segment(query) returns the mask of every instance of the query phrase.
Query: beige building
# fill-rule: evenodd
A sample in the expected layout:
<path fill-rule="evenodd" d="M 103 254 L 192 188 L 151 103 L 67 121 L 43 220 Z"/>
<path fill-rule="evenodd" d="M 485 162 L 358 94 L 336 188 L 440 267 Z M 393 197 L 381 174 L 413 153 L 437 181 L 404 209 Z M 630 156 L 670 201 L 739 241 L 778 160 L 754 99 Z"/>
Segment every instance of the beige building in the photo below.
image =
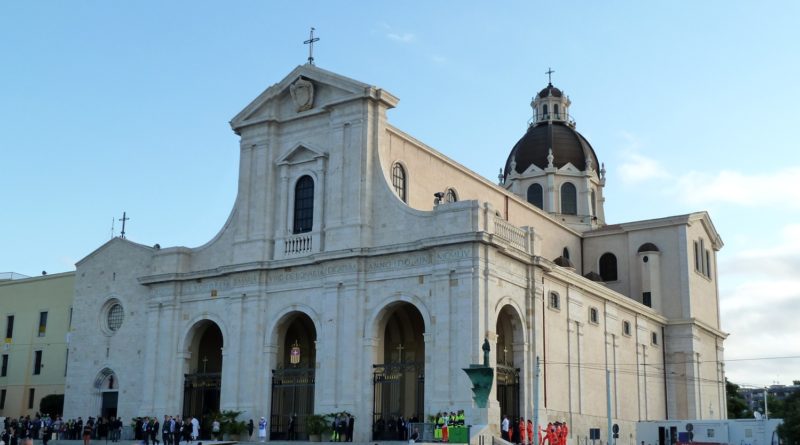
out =
<path fill-rule="evenodd" d="M 4 338 L 0 353 L 0 417 L 16 417 L 22 415 L 33 415 L 39 411 L 39 402 L 45 396 L 52 394 L 63 394 L 66 374 L 68 332 L 71 320 L 75 272 L 69 272 L 30 278 L 0 280 L 0 326 Z"/>
<path fill-rule="evenodd" d="M 608 417 L 621 426 L 621 438 L 632 443 L 639 420 L 725 418 L 723 333 L 720 329 L 715 252 L 723 245 L 706 212 L 610 225 L 604 210 L 605 168 L 570 116 L 571 99 L 549 84 L 533 100 L 529 127 L 510 152 L 498 183 L 482 177 L 390 124 L 387 114 L 400 100 L 385 90 L 306 64 L 260 94 L 230 122 L 240 139 L 238 193 L 231 212 L 216 236 L 200 247 L 144 246 L 118 237 L 99 247 L 77 263 L 74 330 L 64 412 L 71 417 L 116 413 L 122 416 L 179 414 L 203 417 L 219 409 L 243 410 L 246 418 L 268 417 L 271 440 L 287 439 L 290 416 L 297 414 L 297 439 L 306 438 L 302 420 L 307 414 L 347 411 L 356 416 L 354 441 L 399 439 L 392 419 L 463 410 L 474 434 L 497 434 L 502 414 L 532 418 L 538 405 L 538 422 L 568 421 L 572 445 L 598 427 L 606 438 Z M 484 338 L 491 344 L 490 363 L 497 377 L 486 407 L 475 405 L 465 367 L 482 362 Z"/>

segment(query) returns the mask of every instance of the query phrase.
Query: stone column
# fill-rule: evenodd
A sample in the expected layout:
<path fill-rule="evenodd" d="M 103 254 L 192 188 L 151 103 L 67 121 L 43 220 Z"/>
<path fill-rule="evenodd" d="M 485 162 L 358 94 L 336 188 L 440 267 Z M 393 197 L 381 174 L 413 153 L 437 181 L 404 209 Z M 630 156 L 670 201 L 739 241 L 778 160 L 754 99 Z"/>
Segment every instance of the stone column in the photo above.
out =
<path fill-rule="evenodd" d="M 240 382 L 243 377 L 243 352 L 241 348 L 241 338 L 243 334 L 242 313 L 242 294 L 235 294 L 227 297 L 228 301 L 224 302 L 227 320 L 231 321 L 227 325 L 227 331 L 223 340 L 222 356 L 223 360 L 222 367 L 222 376 L 220 402 L 220 410 L 227 409 L 240 409 Z"/>
<path fill-rule="evenodd" d="M 324 245 L 323 240 L 325 223 L 326 179 L 326 158 L 320 157 L 316 159 L 315 169 L 318 175 L 315 190 L 313 214 L 314 213 L 312 232 L 319 234 L 313 238 L 312 245 L 313 251 L 317 252 L 324 249 Z"/>
<path fill-rule="evenodd" d="M 276 355 L 278 351 L 278 345 L 273 343 L 267 343 L 262 349 L 262 358 L 264 364 L 256 374 L 260 380 L 257 385 L 259 398 L 259 409 L 263 415 L 271 422 L 272 392 L 271 393 L 272 374 L 272 370 L 276 368 Z"/>
<path fill-rule="evenodd" d="M 160 336 L 159 330 L 160 322 L 159 303 L 150 301 L 147 305 L 145 312 L 145 317 L 147 328 L 145 332 L 144 358 L 143 363 L 152 365 L 143 367 L 142 398 L 142 402 L 139 408 L 139 415 L 149 415 L 154 412 L 154 400 L 156 396 L 156 392 L 159 390 L 155 376 L 156 368 L 154 364 L 158 363 L 157 356 L 158 343 Z M 149 324 L 154 321 L 155 323 L 155 329 L 150 328 Z"/>
<path fill-rule="evenodd" d="M 151 362 L 155 378 L 152 383 L 153 389 L 153 413 L 160 413 L 175 412 L 173 405 L 175 399 L 172 395 L 172 391 L 166 391 L 165 387 L 171 388 L 170 382 L 172 375 L 171 371 L 175 363 L 169 359 L 174 352 L 173 348 L 174 330 L 175 325 L 173 321 L 176 305 L 170 301 L 159 303 L 158 318 L 156 322 L 156 339 L 154 344 L 147 345 L 154 349 L 155 360 Z"/>
<path fill-rule="evenodd" d="M 555 174 L 556 170 L 554 167 L 545 169 L 547 173 L 546 180 L 546 186 L 544 189 L 544 211 L 552 213 L 560 213 L 560 210 L 557 204 L 556 195 Z"/>
<path fill-rule="evenodd" d="M 287 235 L 287 226 L 289 218 L 289 208 L 288 204 L 289 194 L 289 186 L 288 167 L 285 165 L 280 165 L 280 188 L 279 186 L 280 201 L 279 205 L 275 211 L 275 215 L 277 219 L 275 238 L 276 245 L 274 249 L 274 253 L 273 258 L 282 258 L 284 254 L 284 246 L 280 245 Z"/>
<path fill-rule="evenodd" d="M 361 386 L 361 389 L 357 396 L 357 408 L 354 413 L 356 420 L 354 427 L 354 442 L 363 442 L 370 441 L 372 437 L 371 433 L 372 423 L 374 392 L 374 387 L 371 380 L 363 379 L 368 383 Z M 366 332 L 362 342 L 362 351 L 361 370 L 362 376 L 371 376 L 372 374 L 375 354 L 378 347 L 378 339 L 371 336 L 373 332 Z M 428 388 L 426 385 L 426 399 L 427 401 Z"/>

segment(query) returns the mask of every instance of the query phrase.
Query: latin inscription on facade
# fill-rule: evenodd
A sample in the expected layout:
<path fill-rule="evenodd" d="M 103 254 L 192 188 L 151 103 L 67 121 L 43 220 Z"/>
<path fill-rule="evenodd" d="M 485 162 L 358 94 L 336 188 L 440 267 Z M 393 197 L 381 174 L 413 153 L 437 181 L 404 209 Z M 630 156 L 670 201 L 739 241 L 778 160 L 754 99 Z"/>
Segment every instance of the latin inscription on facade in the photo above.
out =
<path fill-rule="evenodd" d="M 471 258 L 471 249 L 467 247 L 454 249 L 440 250 L 433 254 L 429 253 L 404 256 L 395 256 L 367 259 L 365 267 L 367 273 L 375 273 L 400 270 L 432 265 L 434 263 L 446 263 Z M 358 269 L 357 261 L 351 261 L 321 265 L 297 267 L 292 270 L 282 269 L 269 271 L 266 278 L 267 284 L 279 284 L 296 282 L 315 281 L 331 276 L 356 273 Z M 183 282 L 180 289 L 182 295 L 188 295 L 209 294 L 214 291 L 223 292 L 259 284 L 259 271 L 233 274 L 225 277 Z M 151 291 L 152 295 L 158 297 L 173 295 L 173 283 L 165 285 L 155 285 Z"/>

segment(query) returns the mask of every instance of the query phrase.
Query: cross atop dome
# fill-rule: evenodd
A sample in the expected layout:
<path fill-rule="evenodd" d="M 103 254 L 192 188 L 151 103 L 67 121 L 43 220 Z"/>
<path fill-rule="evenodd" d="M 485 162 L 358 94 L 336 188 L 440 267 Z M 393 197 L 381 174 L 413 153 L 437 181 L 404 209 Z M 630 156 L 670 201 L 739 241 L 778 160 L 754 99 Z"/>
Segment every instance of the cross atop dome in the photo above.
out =
<path fill-rule="evenodd" d="M 552 81 L 551 76 L 555 71 L 548 67 L 548 71 L 547 71 L 544 73 L 548 75 L 548 85 L 551 86 L 552 86 Z"/>
<path fill-rule="evenodd" d="M 571 104 L 570 99 L 559 89 L 552 84 L 552 75 L 555 71 L 550 68 L 544 73 L 548 75 L 548 83 L 533 99 L 531 103 L 533 110 L 533 117 L 531 125 L 537 125 L 543 122 L 554 122 L 552 121 L 564 122 L 571 126 L 575 125 L 569 116 L 568 109 Z"/>

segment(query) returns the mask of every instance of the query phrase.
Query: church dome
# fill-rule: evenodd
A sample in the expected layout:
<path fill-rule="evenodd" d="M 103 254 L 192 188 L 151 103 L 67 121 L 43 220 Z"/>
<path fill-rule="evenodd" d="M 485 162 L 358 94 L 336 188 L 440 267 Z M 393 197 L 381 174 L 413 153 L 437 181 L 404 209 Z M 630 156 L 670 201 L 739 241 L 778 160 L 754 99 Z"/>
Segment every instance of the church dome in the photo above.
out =
<path fill-rule="evenodd" d="M 548 168 L 548 152 L 552 148 L 553 156 L 553 167 L 560 168 L 569 163 L 579 170 L 585 170 L 587 158 L 591 159 L 593 169 L 597 169 L 599 164 L 596 154 L 588 141 L 567 122 L 559 121 L 541 121 L 529 127 L 526 133 L 513 148 L 506 162 L 503 174 L 506 179 L 511 172 L 512 164 L 516 173 L 522 173 L 532 164 L 542 169 Z"/>
<path fill-rule="evenodd" d="M 562 91 L 559 89 L 553 86 L 552 83 L 549 83 L 548 86 L 541 90 L 538 94 L 539 97 L 546 97 L 550 96 L 555 97 L 562 97 L 563 95 Z"/>

